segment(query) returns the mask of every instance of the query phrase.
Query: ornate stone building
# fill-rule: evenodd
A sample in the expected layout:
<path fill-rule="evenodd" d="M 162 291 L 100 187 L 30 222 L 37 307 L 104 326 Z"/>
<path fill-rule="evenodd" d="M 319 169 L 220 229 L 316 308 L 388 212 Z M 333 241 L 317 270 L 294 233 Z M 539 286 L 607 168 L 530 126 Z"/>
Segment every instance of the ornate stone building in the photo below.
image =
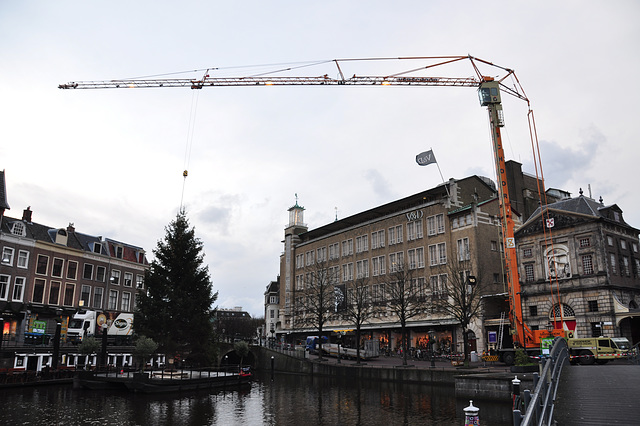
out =
<path fill-rule="evenodd" d="M 607 336 L 624 336 L 634 343 L 640 342 L 640 274 L 639 231 L 625 222 L 622 210 L 615 204 L 607 206 L 583 195 L 581 190 L 579 197 L 566 199 L 546 205 L 543 209 L 538 209 L 516 233 L 523 308 L 525 321 L 532 329 L 544 329 L 549 327 L 564 328 L 572 331 L 576 337 Z"/>

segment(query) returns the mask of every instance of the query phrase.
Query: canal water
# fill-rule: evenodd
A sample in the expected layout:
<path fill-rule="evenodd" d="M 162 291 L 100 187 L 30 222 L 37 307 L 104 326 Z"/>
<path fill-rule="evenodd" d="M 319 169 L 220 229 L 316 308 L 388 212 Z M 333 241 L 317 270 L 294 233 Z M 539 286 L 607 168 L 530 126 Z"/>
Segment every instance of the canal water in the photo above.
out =
<path fill-rule="evenodd" d="M 108 391 L 73 390 L 71 386 L 49 386 L 0 389 L 0 425 L 222 425 L 311 425 L 315 426 L 354 425 L 464 425 L 463 408 L 469 405 L 469 400 L 456 399 L 452 387 L 360 381 L 361 382 L 277 373 L 273 379 L 267 374 L 257 375 L 249 388 L 231 390 L 199 391 L 174 394 L 148 395 Z M 474 401 L 474 406 L 479 407 L 481 424 L 501 426 L 511 425 L 510 404 L 485 401 Z"/>

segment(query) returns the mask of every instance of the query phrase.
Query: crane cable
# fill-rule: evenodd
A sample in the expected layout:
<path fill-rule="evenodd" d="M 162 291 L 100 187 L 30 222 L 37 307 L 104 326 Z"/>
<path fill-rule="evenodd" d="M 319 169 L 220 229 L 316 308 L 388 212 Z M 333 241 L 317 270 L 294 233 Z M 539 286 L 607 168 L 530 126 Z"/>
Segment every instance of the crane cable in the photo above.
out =
<path fill-rule="evenodd" d="M 528 114 L 529 129 L 532 148 L 532 151 L 540 200 L 540 209 L 544 242 L 548 241 L 547 246 L 550 246 L 552 257 L 555 251 L 551 226 L 547 226 L 550 221 L 550 213 L 548 207 L 545 209 L 548 203 L 540 153 L 540 148 L 533 110 L 530 108 Z M 552 315 L 554 323 L 552 328 L 556 329 L 557 317 L 556 310 L 553 305 L 554 297 L 554 282 L 556 289 L 556 297 L 561 325 L 563 329 L 565 325 L 564 320 L 564 314 L 562 306 L 559 288 L 559 279 L 557 271 L 553 278 L 551 273 L 549 256 L 545 255 L 546 266 L 549 270 L 550 293 L 552 305 L 551 308 L 553 311 Z M 540 185 L 542 182 L 542 189 Z"/>
<path fill-rule="evenodd" d="M 188 169 L 190 161 L 193 144 L 194 131 L 195 125 L 197 108 L 199 96 L 199 91 L 192 91 L 192 100 L 191 104 L 189 122 L 187 134 L 187 139 L 185 149 L 184 159 L 183 184 L 180 203 L 180 212 L 184 211 L 184 205 L 183 205 L 185 188 L 186 184 L 186 179 L 188 175 Z"/>

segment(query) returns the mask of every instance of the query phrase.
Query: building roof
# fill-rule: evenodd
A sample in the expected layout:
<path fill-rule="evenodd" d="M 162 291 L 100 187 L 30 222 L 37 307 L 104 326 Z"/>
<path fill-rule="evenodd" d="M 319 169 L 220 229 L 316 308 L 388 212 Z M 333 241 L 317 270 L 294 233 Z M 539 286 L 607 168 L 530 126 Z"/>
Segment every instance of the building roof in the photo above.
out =
<path fill-rule="evenodd" d="M 578 198 L 570 198 L 558 201 L 544 206 L 544 211 L 555 212 L 564 212 L 593 218 L 595 220 L 604 220 L 610 222 L 617 223 L 624 226 L 632 227 L 624 221 L 621 209 L 615 204 L 605 206 L 601 199 L 599 202 L 591 198 L 583 196 L 582 192 Z M 525 227 L 530 223 L 539 220 L 543 209 L 539 207 L 526 222 L 523 227 Z"/>
<path fill-rule="evenodd" d="M 321 227 L 306 232 L 299 235 L 303 241 L 312 240 L 319 237 L 346 229 L 350 227 L 358 225 L 402 211 L 412 208 L 424 206 L 427 203 L 447 199 L 452 183 L 469 182 L 476 180 L 478 184 L 495 191 L 493 184 L 490 179 L 483 177 L 474 175 L 463 179 L 457 180 L 452 179 L 435 187 L 409 196 L 356 214 L 330 223 Z"/>

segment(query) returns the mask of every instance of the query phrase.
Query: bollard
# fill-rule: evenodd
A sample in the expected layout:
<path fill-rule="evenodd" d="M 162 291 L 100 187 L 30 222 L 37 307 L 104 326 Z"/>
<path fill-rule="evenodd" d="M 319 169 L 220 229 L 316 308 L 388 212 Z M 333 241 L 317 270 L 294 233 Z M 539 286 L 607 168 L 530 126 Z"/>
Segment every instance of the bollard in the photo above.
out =
<path fill-rule="evenodd" d="M 521 381 L 515 375 L 515 377 L 512 381 L 512 410 L 520 410 L 520 385 Z"/>
<path fill-rule="evenodd" d="M 465 417 L 465 426 L 475 426 L 480 425 L 479 418 L 479 408 L 474 406 L 473 405 L 472 400 L 470 400 L 470 405 L 464 409 Z"/>

